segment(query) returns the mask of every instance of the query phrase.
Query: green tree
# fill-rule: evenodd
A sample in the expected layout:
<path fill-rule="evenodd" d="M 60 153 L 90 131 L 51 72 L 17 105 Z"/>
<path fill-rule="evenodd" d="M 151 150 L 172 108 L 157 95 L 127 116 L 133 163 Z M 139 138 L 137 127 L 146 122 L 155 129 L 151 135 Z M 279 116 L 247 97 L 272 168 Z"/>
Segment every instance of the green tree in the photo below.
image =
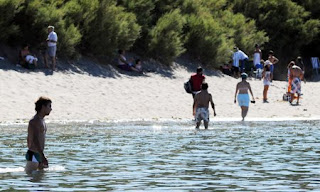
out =
<path fill-rule="evenodd" d="M 58 35 L 58 41 L 57 46 L 59 54 L 69 57 L 74 56 L 76 53 L 75 47 L 79 44 L 81 39 L 81 35 L 77 27 L 72 24 L 66 24 L 64 17 L 65 15 L 63 9 L 60 7 L 63 7 L 63 1 L 56 1 L 52 0 L 48 1 L 38 0 L 31 0 L 25 4 L 24 10 L 20 14 L 20 18 L 26 18 L 19 21 L 19 24 L 23 32 L 21 38 L 24 39 L 28 39 L 29 42 L 26 43 L 38 45 L 45 42 L 47 35 L 47 26 L 51 25 L 55 26 L 55 30 Z"/>
<path fill-rule="evenodd" d="M 318 0 L 294 0 L 294 2 L 296 2 L 300 5 L 304 7 L 305 9 L 311 13 L 311 18 L 315 19 L 319 19 L 320 17 L 320 1 Z"/>
<path fill-rule="evenodd" d="M 89 50 L 94 53 L 100 55 L 112 55 L 116 49 L 129 49 L 133 44 L 138 37 L 141 28 L 136 22 L 136 16 L 132 13 L 125 12 L 124 8 L 120 6 L 116 6 L 115 2 L 110 0 L 101 0 L 100 5 L 96 11 L 96 17 L 89 24 L 88 30 L 85 34 L 84 40 L 88 46 Z"/>
<path fill-rule="evenodd" d="M 315 41 L 319 38 L 319 33 L 320 21 L 317 19 L 312 19 L 310 13 L 304 9 L 304 7 L 290 0 L 252 0 L 248 2 L 244 0 L 229 0 L 234 11 L 243 13 L 246 16 L 255 19 L 259 29 L 264 29 L 269 37 L 270 38 L 269 43 L 266 44 L 265 48 L 274 50 L 276 55 L 280 60 L 278 70 L 275 70 L 275 77 L 281 78 L 281 74 L 285 72 L 287 64 L 291 59 L 295 58 L 303 52 L 302 49 L 307 45 Z"/>
<path fill-rule="evenodd" d="M 21 10 L 22 4 L 25 1 L 23 0 L 0 0 L 0 11 L 1 15 L 0 20 L 0 26 L 1 30 L 0 37 L 0 41 L 5 42 L 7 42 L 11 36 L 17 36 L 19 31 L 19 27 L 16 23 L 15 21 L 16 15 Z"/>
<path fill-rule="evenodd" d="M 229 0 L 232 4 L 233 8 L 235 12 L 240 12 L 249 17 L 255 19 L 258 27 L 265 30 L 270 38 L 267 48 L 276 50 L 278 55 L 285 60 L 296 56 L 299 52 L 301 47 L 313 41 L 319 33 L 320 21 L 314 19 L 310 19 L 310 12 L 306 11 L 303 7 L 292 1 L 288 0 L 252 0 L 248 2 L 244 0 Z M 286 62 L 282 64 L 285 66 Z"/>
<path fill-rule="evenodd" d="M 268 42 L 269 39 L 264 31 L 259 31 L 256 26 L 255 21 L 250 19 L 245 18 L 245 16 L 241 14 L 234 14 L 228 11 L 226 11 L 220 16 L 221 20 L 222 26 L 225 26 L 229 38 L 232 38 L 235 46 L 239 47 L 242 50 L 247 53 L 249 57 L 253 54 L 254 49 L 254 45 L 257 44 L 263 45 L 264 43 Z"/>
<path fill-rule="evenodd" d="M 180 13 L 180 9 L 175 10 L 170 12 L 163 15 L 158 21 L 154 28 L 150 31 L 151 41 L 149 45 L 149 52 L 153 55 L 159 60 L 168 63 L 172 61 L 182 53 L 186 50 L 183 48 L 184 43 L 183 41 L 182 32 L 183 26 L 185 22 L 184 17 Z"/>
<path fill-rule="evenodd" d="M 203 62 L 216 67 L 218 63 L 222 62 L 226 62 L 226 58 L 222 57 L 227 53 L 227 43 L 228 41 L 224 33 L 223 29 L 217 21 L 213 19 L 213 18 L 208 12 L 207 14 L 197 15 L 192 14 L 188 17 L 187 22 L 188 27 L 187 36 L 187 41 L 186 46 L 188 50 L 194 57 L 199 58 Z"/>
<path fill-rule="evenodd" d="M 140 35 L 136 42 L 134 44 L 133 48 L 138 52 L 141 54 L 145 54 L 146 53 L 145 49 L 147 48 L 150 41 L 150 37 L 149 35 L 150 31 L 155 24 L 154 19 L 155 21 L 155 16 L 153 12 L 155 8 L 155 1 L 158 1 L 156 0 L 121 0 L 123 1 L 118 1 L 118 5 L 125 7 L 128 12 L 131 12 L 135 14 L 137 19 L 137 23 L 141 26 L 141 30 Z"/>
<path fill-rule="evenodd" d="M 74 25 L 79 27 L 82 33 L 83 32 L 88 31 L 89 27 L 89 24 L 95 19 L 97 15 L 96 13 L 98 9 L 100 3 L 99 0 L 70 0 L 65 3 L 63 7 L 64 15 L 65 21 L 66 19 L 66 24 L 69 25 L 74 24 Z"/>

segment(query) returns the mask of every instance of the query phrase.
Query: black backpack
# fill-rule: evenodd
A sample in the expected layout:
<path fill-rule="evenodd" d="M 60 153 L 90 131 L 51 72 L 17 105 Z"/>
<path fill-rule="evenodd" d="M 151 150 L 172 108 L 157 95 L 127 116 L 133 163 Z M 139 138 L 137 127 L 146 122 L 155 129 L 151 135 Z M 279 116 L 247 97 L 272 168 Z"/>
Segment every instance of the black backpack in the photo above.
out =
<path fill-rule="evenodd" d="M 188 81 L 184 83 L 184 88 L 186 92 L 191 94 L 192 92 L 192 85 L 191 80 Z"/>

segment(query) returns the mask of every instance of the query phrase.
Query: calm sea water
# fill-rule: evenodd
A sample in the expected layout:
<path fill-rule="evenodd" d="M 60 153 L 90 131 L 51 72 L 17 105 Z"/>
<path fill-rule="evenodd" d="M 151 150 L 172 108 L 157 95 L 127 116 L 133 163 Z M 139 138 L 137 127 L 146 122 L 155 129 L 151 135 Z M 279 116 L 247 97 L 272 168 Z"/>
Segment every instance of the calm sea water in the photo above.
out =
<path fill-rule="evenodd" d="M 49 161 L 50 169 L 28 175 L 23 171 L 25 163 L 24 155 L 26 151 L 26 125 L 0 125 L 0 190 L 15 191 L 124 191 L 128 190 L 145 191 L 266 191 L 320 191 L 320 121 L 239 122 L 214 122 L 210 124 L 209 130 L 195 130 L 192 122 L 176 122 L 143 122 L 101 123 L 87 124 L 83 123 L 67 124 L 48 124 L 46 152 Z"/>

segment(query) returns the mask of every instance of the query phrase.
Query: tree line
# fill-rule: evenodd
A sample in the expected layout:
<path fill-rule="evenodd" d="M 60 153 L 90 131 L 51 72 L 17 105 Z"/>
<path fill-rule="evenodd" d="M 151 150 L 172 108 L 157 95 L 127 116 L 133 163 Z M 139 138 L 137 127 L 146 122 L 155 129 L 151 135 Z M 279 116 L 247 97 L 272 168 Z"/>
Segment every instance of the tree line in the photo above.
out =
<path fill-rule="evenodd" d="M 59 53 L 71 58 L 80 53 L 111 56 L 119 49 L 130 50 L 158 60 L 162 62 L 169 63 L 183 53 L 187 53 L 209 66 L 216 67 L 231 60 L 232 50 L 235 45 L 245 52 L 250 56 L 253 52 L 255 44 L 260 44 L 265 51 L 272 49 L 280 60 L 286 61 L 281 65 L 285 65 L 288 60 L 300 54 L 319 54 L 320 1 L 316 0 L 192 0 L 0 0 L 0 9 L 1 13 L 0 22 L 1 31 L 0 36 L 0 41 L 10 45 L 16 45 L 27 43 L 35 47 L 41 44 L 47 37 L 47 25 L 54 25 L 59 38 L 58 47 Z"/>

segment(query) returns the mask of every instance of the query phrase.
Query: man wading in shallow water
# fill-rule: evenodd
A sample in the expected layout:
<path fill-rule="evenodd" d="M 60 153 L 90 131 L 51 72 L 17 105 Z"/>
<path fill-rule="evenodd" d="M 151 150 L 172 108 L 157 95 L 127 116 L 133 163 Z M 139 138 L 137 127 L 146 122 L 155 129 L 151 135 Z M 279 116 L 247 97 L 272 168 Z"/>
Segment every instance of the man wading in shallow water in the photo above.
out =
<path fill-rule="evenodd" d="M 193 108 L 193 115 L 195 116 L 196 120 L 196 129 L 199 129 L 200 124 L 202 119 L 204 122 L 205 129 L 209 128 L 208 127 L 209 119 L 209 103 L 211 103 L 212 108 L 214 112 L 214 116 L 216 116 L 215 107 L 212 99 L 212 95 L 207 91 L 208 87 L 208 84 L 206 83 L 202 83 L 201 87 L 201 91 L 195 95 L 194 99 Z"/>
<path fill-rule="evenodd" d="M 45 145 L 45 139 L 47 128 L 44 119 L 45 116 L 49 115 L 52 109 L 51 106 L 52 101 L 48 98 L 44 97 L 40 97 L 36 102 L 35 105 L 36 115 L 29 121 L 28 130 L 27 142 L 28 150 L 26 154 L 26 158 L 27 162 L 25 170 L 28 174 L 35 170 L 46 168 L 48 167 L 48 163 L 47 159 L 43 153 Z"/>

